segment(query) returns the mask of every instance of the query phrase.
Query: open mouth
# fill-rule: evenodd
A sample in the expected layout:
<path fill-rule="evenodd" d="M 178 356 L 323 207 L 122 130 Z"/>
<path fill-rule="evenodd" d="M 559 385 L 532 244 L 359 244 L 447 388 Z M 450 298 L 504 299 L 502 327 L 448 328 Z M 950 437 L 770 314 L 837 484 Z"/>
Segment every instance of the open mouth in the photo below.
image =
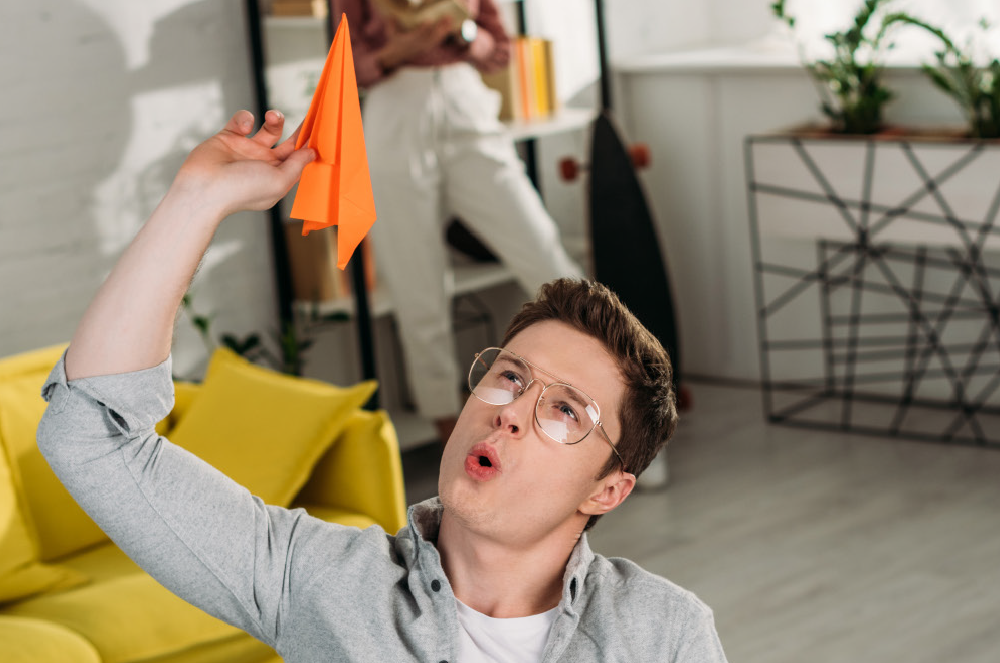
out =
<path fill-rule="evenodd" d="M 499 456 L 495 449 L 488 444 L 481 443 L 471 448 L 465 461 L 465 469 L 470 475 L 479 480 L 487 480 L 496 477 L 503 469 Z"/>

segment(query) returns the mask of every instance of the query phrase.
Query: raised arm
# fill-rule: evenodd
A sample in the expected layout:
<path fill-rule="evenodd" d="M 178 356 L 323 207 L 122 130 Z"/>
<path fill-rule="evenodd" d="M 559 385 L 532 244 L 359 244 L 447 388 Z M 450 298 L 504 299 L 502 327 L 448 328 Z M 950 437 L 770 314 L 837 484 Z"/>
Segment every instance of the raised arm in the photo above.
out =
<path fill-rule="evenodd" d="M 291 598 L 285 592 L 293 539 L 308 537 L 304 513 L 269 507 L 203 461 L 155 434 L 154 425 L 169 412 L 174 399 L 169 357 L 174 316 L 184 292 L 218 224 L 231 212 L 269 207 L 289 190 L 313 155 L 311 150 L 295 150 L 292 140 L 272 149 L 284 125 L 280 113 L 268 111 L 263 128 L 251 138 L 252 115 L 242 110 L 220 132 L 197 147 L 182 166 L 167 195 L 118 262 L 85 314 L 65 358 L 59 361 L 42 389 L 49 404 L 37 433 L 39 449 L 74 498 L 115 543 L 161 583 L 186 600 L 274 645 L 279 637 L 281 616 Z M 298 562 L 309 566 L 310 560 L 300 555 Z"/>
<path fill-rule="evenodd" d="M 248 111 L 237 112 L 221 131 L 194 149 L 180 169 L 165 197 L 128 247 L 86 311 L 72 339 L 65 363 L 68 380 L 147 369 L 161 363 L 169 356 L 176 313 L 196 269 L 219 224 L 227 216 L 238 211 L 268 209 L 290 190 L 314 155 L 310 149 L 294 150 L 294 136 L 275 147 L 285 124 L 281 112 L 267 111 L 263 126 L 251 137 L 254 119 Z"/>

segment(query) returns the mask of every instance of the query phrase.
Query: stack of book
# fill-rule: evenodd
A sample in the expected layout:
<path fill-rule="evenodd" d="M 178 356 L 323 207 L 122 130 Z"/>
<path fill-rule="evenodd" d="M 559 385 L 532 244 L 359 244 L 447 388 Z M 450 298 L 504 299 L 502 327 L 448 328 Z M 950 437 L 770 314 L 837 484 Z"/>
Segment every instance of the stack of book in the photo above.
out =
<path fill-rule="evenodd" d="M 500 92 L 502 99 L 500 119 L 505 121 L 530 120 L 545 118 L 557 111 L 559 106 L 555 85 L 552 42 L 547 39 L 529 36 L 514 37 L 511 61 L 507 68 L 499 72 L 482 75 L 486 85 Z"/>

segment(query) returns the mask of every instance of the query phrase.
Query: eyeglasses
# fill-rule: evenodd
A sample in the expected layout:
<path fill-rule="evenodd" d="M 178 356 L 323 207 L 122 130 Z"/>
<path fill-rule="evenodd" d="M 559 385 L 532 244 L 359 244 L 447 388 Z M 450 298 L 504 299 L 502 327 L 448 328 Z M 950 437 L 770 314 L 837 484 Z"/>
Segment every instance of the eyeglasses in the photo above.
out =
<path fill-rule="evenodd" d="M 618 458 L 624 472 L 626 464 L 604 429 L 600 417 L 600 409 L 597 403 L 584 392 L 529 362 L 515 353 L 501 348 L 491 347 L 476 354 L 468 376 L 469 388 L 474 396 L 483 402 L 494 405 L 503 405 L 511 403 L 528 389 L 537 380 L 531 377 L 532 369 L 550 376 L 557 381 L 544 386 L 535 404 L 534 417 L 540 429 L 549 437 L 559 443 L 569 445 L 578 444 L 597 428 Z"/>

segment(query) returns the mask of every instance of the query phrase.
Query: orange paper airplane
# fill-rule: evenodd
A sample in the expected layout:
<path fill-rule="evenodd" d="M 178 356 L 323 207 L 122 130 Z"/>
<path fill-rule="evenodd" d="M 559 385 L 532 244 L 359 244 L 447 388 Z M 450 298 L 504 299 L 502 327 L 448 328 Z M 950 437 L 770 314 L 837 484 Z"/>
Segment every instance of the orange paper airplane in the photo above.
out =
<path fill-rule="evenodd" d="M 296 142 L 296 149 L 306 145 L 316 151 L 318 157 L 304 168 L 290 216 L 303 220 L 303 234 L 333 225 L 338 225 L 338 268 L 344 269 L 353 253 L 375 221 L 376 213 L 364 140 L 358 92 L 347 18 L 343 15 Z"/>

